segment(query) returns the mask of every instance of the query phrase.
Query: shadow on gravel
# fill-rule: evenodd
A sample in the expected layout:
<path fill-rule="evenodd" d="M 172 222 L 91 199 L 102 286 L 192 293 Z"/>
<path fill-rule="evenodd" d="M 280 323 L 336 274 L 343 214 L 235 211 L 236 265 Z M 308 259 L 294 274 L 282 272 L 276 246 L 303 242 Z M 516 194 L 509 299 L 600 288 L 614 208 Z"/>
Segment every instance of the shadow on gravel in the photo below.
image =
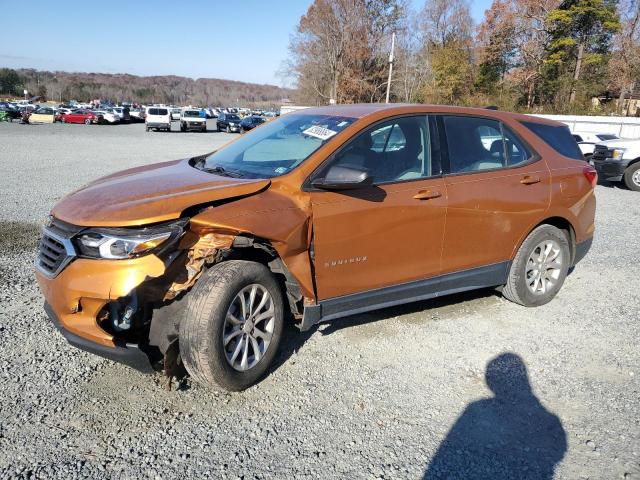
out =
<path fill-rule="evenodd" d="M 521 357 L 513 353 L 502 353 L 487 364 L 485 376 L 487 385 L 495 395 L 491 398 L 475 401 L 468 406 L 450 430 L 428 466 L 424 475 L 424 480 L 461 478 L 468 479 L 552 479 L 555 467 L 563 458 L 567 448 L 566 434 L 558 417 L 545 409 L 531 390 L 525 365 Z"/>

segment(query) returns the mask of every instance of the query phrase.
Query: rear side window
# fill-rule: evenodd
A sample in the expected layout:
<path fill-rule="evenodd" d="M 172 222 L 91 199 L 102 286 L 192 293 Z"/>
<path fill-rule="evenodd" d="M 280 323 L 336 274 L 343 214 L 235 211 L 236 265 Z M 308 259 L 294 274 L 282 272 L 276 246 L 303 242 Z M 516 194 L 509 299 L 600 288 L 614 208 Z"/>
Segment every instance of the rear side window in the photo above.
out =
<path fill-rule="evenodd" d="M 583 160 L 583 155 L 575 140 L 567 126 L 556 126 L 533 122 L 521 122 L 525 126 L 539 137 L 552 148 L 561 155 L 578 160 Z"/>
<path fill-rule="evenodd" d="M 505 150 L 500 123 L 490 119 L 466 116 L 443 116 L 443 122 L 447 140 L 447 146 L 450 168 L 450 173 L 463 173 L 494 169 L 506 166 Z"/>
<path fill-rule="evenodd" d="M 613 140 L 618 139 L 619 137 L 613 134 L 600 134 L 596 135 L 598 139 L 602 141 Z"/>

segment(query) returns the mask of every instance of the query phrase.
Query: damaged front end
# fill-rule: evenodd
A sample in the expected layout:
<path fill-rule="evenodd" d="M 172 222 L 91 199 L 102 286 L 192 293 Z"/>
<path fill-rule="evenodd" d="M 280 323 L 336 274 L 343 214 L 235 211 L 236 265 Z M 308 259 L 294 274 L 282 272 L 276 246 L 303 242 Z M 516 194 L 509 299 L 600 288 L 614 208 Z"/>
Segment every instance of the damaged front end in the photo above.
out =
<path fill-rule="evenodd" d="M 149 337 L 154 311 L 178 302 L 178 297 L 196 282 L 205 264 L 215 262 L 218 251 L 231 246 L 233 236 L 209 234 L 200 236 L 188 230 L 188 219 L 136 229 L 122 228 L 91 228 L 79 227 L 54 219 L 44 230 L 36 265 L 36 275 L 46 301 L 45 309 L 53 322 L 69 342 L 80 348 L 110 359 L 121 362 L 148 373 L 164 363 L 164 369 L 168 369 L 167 355 L 171 355 L 170 346 L 164 341 L 153 343 Z"/>

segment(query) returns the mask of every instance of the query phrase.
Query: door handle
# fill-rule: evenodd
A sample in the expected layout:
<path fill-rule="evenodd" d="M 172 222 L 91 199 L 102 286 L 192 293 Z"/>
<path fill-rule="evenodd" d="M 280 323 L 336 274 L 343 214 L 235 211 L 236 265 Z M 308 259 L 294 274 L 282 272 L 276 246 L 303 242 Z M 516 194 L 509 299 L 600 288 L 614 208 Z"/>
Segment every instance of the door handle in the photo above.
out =
<path fill-rule="evenodd" d="M 530 185 L 538 183 L 542 182 L 541 181 L 540 177 L 536 176 L 531 176 L 527 175 L 520 180 L 520 183 L 526 185 Z"/>
<path fill-rule="evenodd" d="M 434 190 L 420 190 L 417 194 L 413 196 L 414 199 L 423 200 L 425 200 L 437 198 L 442 196 L 441 192 Z"/>

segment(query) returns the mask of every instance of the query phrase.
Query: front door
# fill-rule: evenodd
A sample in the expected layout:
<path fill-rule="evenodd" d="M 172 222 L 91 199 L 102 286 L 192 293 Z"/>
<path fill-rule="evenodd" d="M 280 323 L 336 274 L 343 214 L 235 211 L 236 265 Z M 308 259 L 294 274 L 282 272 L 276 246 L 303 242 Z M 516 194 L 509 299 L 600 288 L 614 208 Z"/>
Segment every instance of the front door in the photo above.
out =
<path fill-rule="evenodd" d="M 331 191 L 315 190 L 310 193 L 312 198 L 316 286 L 319 301 L 434 276 L 439 273 L 447 203 L 445 186 L 440 174 L 439 156 L 432 156 L 427 116 L 398 117 L 378 124 L 360 134 L 337 153 L 323 171 L 332 165 L 351 166 L 367 169 L 375 180 L 372 186 L 350 191 Z"/>

